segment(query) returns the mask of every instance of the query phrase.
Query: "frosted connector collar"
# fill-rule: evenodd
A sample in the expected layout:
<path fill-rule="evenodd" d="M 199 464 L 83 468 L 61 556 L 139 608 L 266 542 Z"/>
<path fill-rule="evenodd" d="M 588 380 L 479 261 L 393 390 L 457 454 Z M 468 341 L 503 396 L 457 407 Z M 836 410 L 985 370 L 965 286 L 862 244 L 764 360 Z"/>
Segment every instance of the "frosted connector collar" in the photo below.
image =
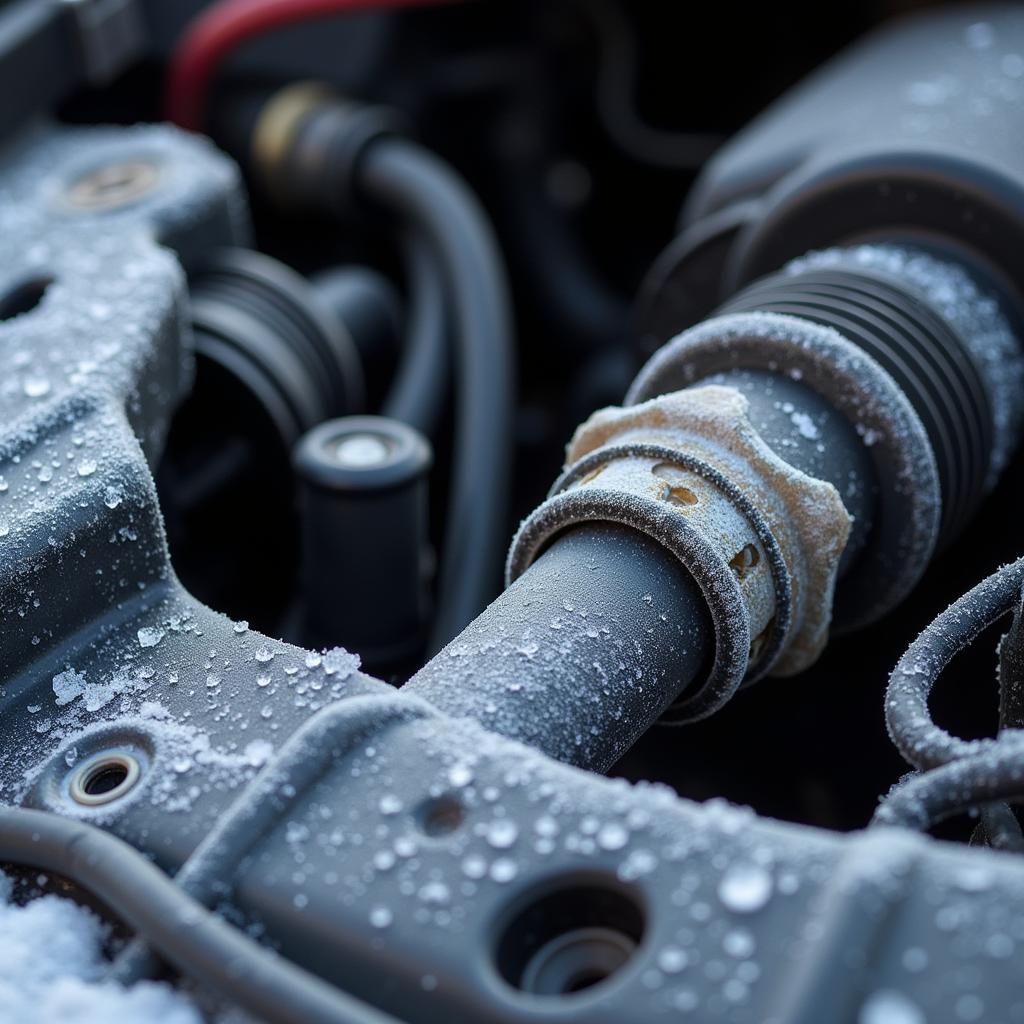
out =
<path fill-rule="evenodd" d="M 511 547 L 507 569 L 509 583 L 520 575 L 558 532 L 582 522 L 613 521 L 632 527 L 658 541 L 687 568 L 707 600 L 716 635 L 716 657 L 710 675 L 694 693 L 686 693 L 668 712 L 669 721 L 693 721 L 711 714 L 725 703 L 740 685 L 768 673 L 786 675 L 801 671 L 817 659 L 827 640 L 837 568 L 852 523 L 835 487 L 792 468 L 770 449 L 750 424 L 747 399 L 733 387 L 705 386 L 669 394 L 635 406 L 599 411 L 578 430 L 568 450 L 567 468 L 547 500 L 522 525 Z"/>

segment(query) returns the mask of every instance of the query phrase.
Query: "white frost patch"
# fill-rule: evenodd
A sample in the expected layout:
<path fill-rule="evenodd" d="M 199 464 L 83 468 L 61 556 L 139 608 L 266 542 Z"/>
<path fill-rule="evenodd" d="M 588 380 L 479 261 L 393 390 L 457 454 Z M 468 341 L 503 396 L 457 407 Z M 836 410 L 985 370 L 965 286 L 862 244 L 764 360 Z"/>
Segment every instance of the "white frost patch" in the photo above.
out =
<path fill-rule="evenodd" d="M 91 912 L 71 901 L 54 895 L 43 896 L 19 907 L 10 903 L 10 881 L 0 873 L 0 1024 L 109 1024 L 115 1020 L 118 1024 L 200 1024 L 202 1017 L 189 1000 L 166 984 L 144 981 L 127 988 L 103 979 L 109 967 L 100 954 L 106 928 Z"/>
<path fill-rule="evenodd" d="M 800 435 L 806 439 L 815 440 L 820 437 L 820 433 L 818 429 L 810 415 L 804 412 L 795 411 L 790 414 L 791 421 Z"/>
<path fill-rule="evenodd" d="M 86 682 L 85 676 L 70 668 L 53 677 L 52 686 L 57 706 L 66 705 L 84 693 Z"/>

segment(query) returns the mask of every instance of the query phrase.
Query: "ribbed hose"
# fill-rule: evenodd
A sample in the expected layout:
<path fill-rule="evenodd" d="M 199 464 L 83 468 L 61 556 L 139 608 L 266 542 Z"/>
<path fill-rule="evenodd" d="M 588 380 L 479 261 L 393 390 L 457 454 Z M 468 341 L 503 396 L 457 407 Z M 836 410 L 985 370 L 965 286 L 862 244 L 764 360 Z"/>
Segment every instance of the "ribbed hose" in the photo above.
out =
<path fill-rule="evenodd" d="M 500 252 L 479 201 L 445 164 L 420 147 L 396 137 L 382 137 L 366 148 L 356 168 L 358 187 L 369 198 L 420 230 L 432 245 L 445 276 L 454 315 L 454 348 L 456 375 L 455 431 L 451 489 L 444 539 L 437 614 L 431 634 L 430 649 L 435 652 L 467 625 L 498 591 L 507 531 L 506 512 L 512 454 L 511 437 L 514 394 L 514 375 L 511 316 Z"/>
<path fill-rule="evenodd" d="M 874 272 L 836 268 L 808 268 L 795 273 L 777 274 L 756 282 L 726 303 L 720 313 L 761 311 L 793 315 L 833 328 L 881 364 L 907 396 L 925 427 L 937 462 L 943 498 L 940 544 L 952 538 L 965 524 L 983 494 L 993 447 L 993 422 L 991 405 L 980 375 L 962 339 L 946 321 L 910 291 Z"/>

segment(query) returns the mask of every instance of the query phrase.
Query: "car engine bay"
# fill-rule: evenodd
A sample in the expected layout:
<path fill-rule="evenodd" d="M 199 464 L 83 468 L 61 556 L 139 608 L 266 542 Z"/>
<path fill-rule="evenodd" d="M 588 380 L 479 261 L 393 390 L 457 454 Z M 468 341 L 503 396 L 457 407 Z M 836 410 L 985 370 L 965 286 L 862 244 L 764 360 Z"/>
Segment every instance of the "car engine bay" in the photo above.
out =
<path fill-rule="evenodd" d="M 508 1022 L 720 1021 L 741 1024 L 1024 1022 L 1024 832 L 1024 563 L 1017 544 L 1024 472 L 1024 7 L 850 2 L 806 22 L 800 11 L 614 0 L 10 0 L 0 5 L 0 224 L 0 951 L 0 1024 L 31 1021 Z"/>

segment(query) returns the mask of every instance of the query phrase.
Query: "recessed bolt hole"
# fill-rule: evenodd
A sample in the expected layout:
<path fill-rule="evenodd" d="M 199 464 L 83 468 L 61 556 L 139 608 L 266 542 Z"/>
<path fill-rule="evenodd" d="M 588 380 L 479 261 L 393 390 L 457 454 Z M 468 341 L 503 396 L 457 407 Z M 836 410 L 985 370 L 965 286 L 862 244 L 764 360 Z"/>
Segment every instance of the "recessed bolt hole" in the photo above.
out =
<path fill-rule="evenodd" d="M 87 173 L 75 180 L 67 189 L 67 202 L 80 209 L 111 209 L 125 204 L 145 194 L 153 188 L 159 177 L 158 167 L 152 162 L 141 160 L 119 162 L 102 167 Z"/>
<path fill-rule="evenodd" d="M 38 306 L 53 279 L 46 277 L 38 277 L 21 283 L 10 290 L 0 299 L 0 321 L 11 319 L 29 312 Z"/>
<path fill-rule="evenodd" d="M 446 795 L 427 800 L 420 806 L 417 817 L 421 829 L 427 836 L 438 837 L 453 833 L 460 827 L 465 817 L 465 806 L 454 796 Z"/>
<path fill-rule="evenodd" d="M 747 544 L 740 551 L 736 553 L 730 561 L 730 566 L 739 579 L 743 579 L 760 561 L 760 552 L 754 544 Z"/>
<path fill-rule="evenodd" d="M 119 752 L 97 754 L 76 768 L 70 784 L 70 795 L 76 802 L 88 806 L 96 806 L 112 802 L 124 796 L 135 786 L 141 775 L 140 765 L 132 755 Z"/>
<path fill-rule="evenodd" d="M 630 961 L 643 937 L 644 921 L 640 906 L 631 894 L 614 886 L 589 884 L 570 887 L 551 892 L 533 901 L 517 914 L 501 937 L 497 952 L 497 966 L 503 978 L 516 989 L 538 996 L 570 997 L 611 980 Z"/>

